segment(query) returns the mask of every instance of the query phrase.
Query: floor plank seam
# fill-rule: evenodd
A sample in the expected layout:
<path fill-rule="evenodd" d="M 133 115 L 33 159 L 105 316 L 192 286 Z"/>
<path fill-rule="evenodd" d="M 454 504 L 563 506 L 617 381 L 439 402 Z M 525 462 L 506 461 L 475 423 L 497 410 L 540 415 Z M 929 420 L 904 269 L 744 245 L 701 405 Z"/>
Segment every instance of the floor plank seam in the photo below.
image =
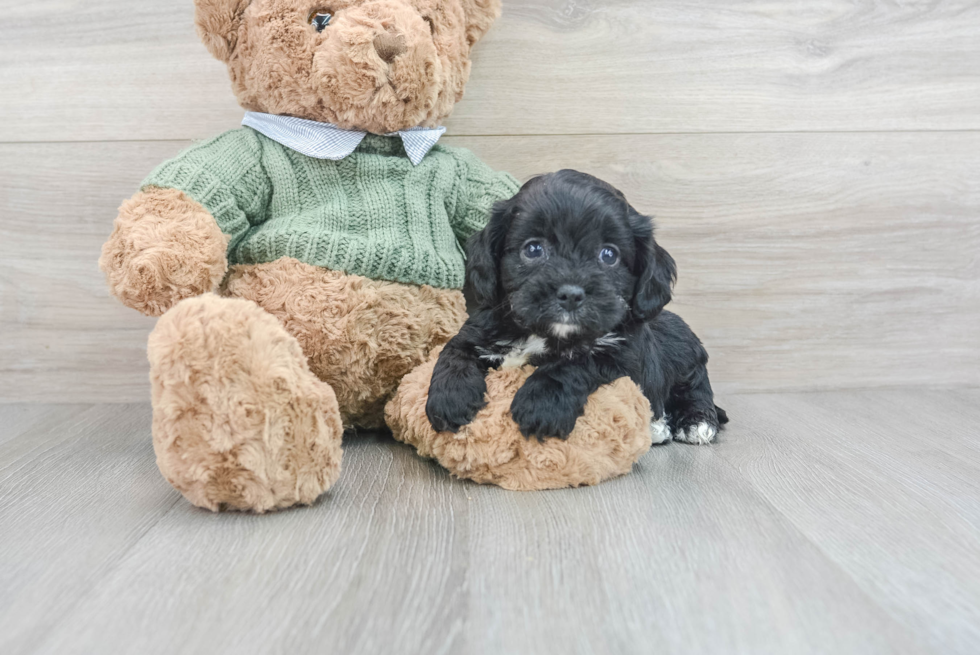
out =
<path fill-rule="evenodd" d="M 904 129 L 882 130 L 779 130 L 769 131 L 759 130 L 737 131 L 661 131 L 635 132 L 576 132 L 536 133 L 505 133 L 495 134 L 447 132 L 446 137 L 451 138 L 541 138 L 586 137 L 601 138 L 625 136 L 637 137 L 650 136 L 754 136 L 777 135 L 846 135 L 923 134 L 973 134 L 980 133 L 980 128 L 957 128 L 955 129 Z M 35 145 L 107 144 L 146 143 L 175 143 L 204 140 L 209 137 L 188 136 L 184 138 L 146 139 L 53 140 L 49 141 L 0 141 L 0 146 Z"/>
<path fill-rule="evenodd" d="M 832 394 L 839 393 L 869 392 L 910 391 L 941 392 L 945 391 L 950 392 L 960 390 L 980 390 L 980 385 L 968 384 L 934 384 L 910 383 L 908 384 L 894 384 L 846 386 L 787 388 L 783 387 L 767 389 L 753 389 L 741 390 L 734 392 L 716 391 L 716 401 L 718 405 L 724 408 L 726 398 L 735 398 L 743 396 L 754 396 L 777 395 L 783 396 Z"/>

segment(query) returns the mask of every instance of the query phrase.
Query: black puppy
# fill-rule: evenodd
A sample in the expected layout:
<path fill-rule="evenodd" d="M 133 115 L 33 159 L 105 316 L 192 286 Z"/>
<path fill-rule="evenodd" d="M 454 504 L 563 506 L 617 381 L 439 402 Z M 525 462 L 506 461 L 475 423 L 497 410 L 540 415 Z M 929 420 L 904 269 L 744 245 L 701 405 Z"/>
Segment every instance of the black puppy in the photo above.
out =
<path fill-rule="evenodd" d="M 617 189 L 597 178 L 575 171 L 565 170 L 530 180 L 513 199 L 496 204 L 488 226 L 468 242 L 467 288 L 477 307 L 456 337 L 445 346 L 434 370 L 425 411 L 435 431 L 455 431 L 470 422 L 485 403 L 485 376 L 489 367 L 531 364 L 538 367 L 512 400 L 511 414 L 524 436 L 568 438 L 589 397 L 600 386 L 629 375 L 649 399 L 655 417 L 650 436 L 657 443 L 673 439 L 690 443 L 710 443 L 728 416 L 714 404 L 706 368 L 708 356 L 700 341 L 679 316 L 661 309 L 669 302 L 676 273 L 674 261 L 654 240 L 652 220 L 636 212 Z"/>

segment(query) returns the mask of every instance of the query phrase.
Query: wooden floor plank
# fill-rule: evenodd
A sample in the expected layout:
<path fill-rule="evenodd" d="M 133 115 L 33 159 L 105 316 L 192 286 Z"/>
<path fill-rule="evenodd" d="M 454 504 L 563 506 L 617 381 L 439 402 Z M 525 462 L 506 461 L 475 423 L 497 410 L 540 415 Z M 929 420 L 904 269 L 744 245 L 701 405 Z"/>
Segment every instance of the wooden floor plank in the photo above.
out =
<path fill-rule="evenodd" d="M 179 496 L 157 472 L 149 435 L 149 406 L 143 405 L 96 406 L 54 425 L 43 422 L 0 445 L 0 576 L 0 653 L 32 653 L 53 627 L 117 564 L 120 557 L 143 537 L 147 530 L 173 506 Z"/>
<path fill-rule="evenodd" d="M 796 3 L 712 1 L 694 6 L 684 0 L 504 0 L 504 15 L 475 51 L 473 74 L 466 96 L 447 125 L 457 135 L 980 129 L 980 5 L 972 0 L 894 3 L 842 0 Z M 118 0 L 66 5 L 55 0 L 4 3 L 0 57 L 0 142 L 205 138 L 242 118 L 222 64 L 212 59 L 196 38 L 190 0 L 135 3 Z M 52 28 L 67 21 L 73 29 Z"/>
<path fill-rule="evenodd" d="M 312 508 L 259 517 L 236 514 L 213 515 L 180 502 L 145 535 L 42 642 L 36 653 L 138 652 L 143 653 L 322 653 L 490 653 L 645 652 L 684 653 L 922 653 L 914 635 L 886 616 L 857 586 L 709 450 L 675 445 L 652 452 L 632 476 L 592 489 L 523 494 L 451 480 L 445 472 L 389 439 L 348 439 L 344 474 L 331 493 Z"/>
<path fill-rule="evenodd" d="M 13 404 L 0 404 L 0 446 L 7 442 L 12 440 L 29 430 L 42 433 L 87 410 L 90 406 L 82 405 L 56 405 L 15 403 Z"/>
<path fill-rule="evenodd" d="M 604 136 L 600 137 L 453 138 L 446 142 L 471 148 L 496 167 L 524 177 L 570 165 L 601 176 L 622 188 L 637 208 L 657 215 L 659 238 L 679 263 L 680 277 L 674 305 L 709 347 L 713 380 L 725 392 L 917 384 L 980 385 L 980 227 L 980 191 L 972 172 L 980 169 L 980 135 L 968 134 Z M 0 230 L 0 399 L 51 402 L 141 401 L 149 396 L 145 343 L 153 322 L 111 300 L 95 263 L 119 204 L 154 165 L 178 152 L 187 142 L 143 143 L 0 145 L 0 206 L 6 206 Z"/>
<path fill-rule="evenodd" d="M 491 490 L 472 494 L 470 595 L 480 608 L 470 617 L 471 645 L 476 653 L 834 653 L 921 652 L 915 637 L 884 616 L 856 585 L 752 490 L 711 450 L 675 444 L 652 450 L 631 475 L 595 488 L 523 495 Z"/>
<path fill-rule="evenodd" d="M 733 425 L 715 451 L 733 466 L 800 530 L 852 576 L 865 591 L 901 622 L 925 637 L 938 652 L 970 654 L 980 641 L 980 514 L 980 453 L 962 444 L 977 437 L 976 423 L 964 415 L 972 411 L 962 402 L 952 411 L 936 411 L 941 395 L 910 391 L 868 392 L 740 396 L 725 400 Z"/>
<path fill-rule="evenodd" d="M 831 393 L 810 395 L 811 402 L 817 403 L 822 410 L 845 413 L 849 420 L 856 416 L 863 425 L 870 425 L 877 438 L 868 442 L 864 440 L 858 443 L 873 451 L 875 445 L 886 452 L 896 451 L 912 459 L 928 450 L 942 451 L 966 465 L 980 469 L 980 403 L 976 397 L 971 397 L 970 389 L 925 389 L 909 387 L 907 388 L 860 390 L 847 394 Z M 907 438 L 889 439 L 890 433 L 896 432 Z M 913 438 L 908 438 L 909 433 L 917 430 L 921 432 Z"/>
<path fill-rule="evenodd" d="M 467 548 L 465 487 L 414 455 L 410 448 L 370 436 L 351 439 L 345 449 L 344 472 L 332 491 L 315 506 L 264 516 L 208 513 L 181 502 L 101 582 L 66 622 L 50 632 L 39 653 L 137 652 L 142 653 L 380 653 L 457 653 L 467 607 L 463 585 Z"/>
<path fill-rule="evenodd" d="M 947 395 L 965 399 L 971 407 L 980 407 L 980 388 L 960 388 L 955 388 L 947 389 Z"/>

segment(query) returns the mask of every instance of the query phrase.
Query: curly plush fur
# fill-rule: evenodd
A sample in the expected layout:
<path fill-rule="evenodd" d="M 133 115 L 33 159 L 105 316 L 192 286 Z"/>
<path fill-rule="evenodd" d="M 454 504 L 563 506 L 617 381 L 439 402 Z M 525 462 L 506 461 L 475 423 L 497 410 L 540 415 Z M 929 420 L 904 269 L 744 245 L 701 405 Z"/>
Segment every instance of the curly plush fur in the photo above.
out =
<path fill-rule="evenodd" d="M 448 115 L 462 96 L 470 71 L 469 51 L 500 13 L 500 0 L 335 0 L 321 4 L 336 15 L 322 32 L 311 31 L 304 21 L 294 20 L 296 14 L 308 15 L 318 4 L 307 0 L 198 0 L 196 19 L 200 36 L 214 56 L 228 65 L 235 94 L 244 108 L 259 112 L 289 115 L 382 134 L 416 126 L 436 126 Z M 376 52 L 375 39 L 384 34 L 398 34 L 408 48 L 395 68 L 387 67 Z"/>
<path fill-rule="evenodd" d="M 159 316 L 181 300 L 215 290 L 228 269 L 226 254 L 228 239 L 221 231 L 210 213 L 180 190 L 153 188 L 136 194 L 121 206 L 110 239 L 103 245 L 99 266 L 106 276 L 111 292 L 126 305 L 149 316 Z"/>
<path fill-rule="evenodd" d="M 489 483 L 513 490 L 535 490 L 594 485 L 610 478 L 626 474 L 651 445 L 650 432 L 651 412 L 649 403 L 637 386 L 626 377 L 600 388 L 591 396 L 569 439 L 527 440 L 522 435 L 508 412 L 514 396 L 534 370 L 531 366 L 491 370 L 486 377 L 488 405 L 479 412 L 474 420 L 457 432 L 436 432 L 431 428 L 425 409 L 431 377 L 440 351 L 439 347 L 427 362 L 405 377 L 386 409 L 386 418 L 396 438 L 415 447 L 420 455 L 433 458 L 454 475 L 481 483 Z"/>
<path fill-rule="evenodd" d="M 99 260 L 113 294 L 128 306 L 161 319 L 149 343 L 154 403 L 154 442 L 161 471 L 192 503 L 212 509 L 224 507 L 264 511 L 312 501 L 338 478 L 342 423 L 377 426 L 400 378 L 426 359 L 431 349 L 449 340 L 466 318 L 461 293 L 372 280 L 321 269 L 288 259 L 228 271 L 227 240 L 207 210 L 178 190 L 149 187 L 124 203 Z M 234 91 L 245 109 L 333 123 L 341 127 L 385 134 L 412 127 L 438 125 L 461 97 L 470 69 L 469 50 L 499 15 L 500 0 L 336 0 L 320 5 L 303 0 L 195 0 L 199 36 L 213 55 L 227 64 Z M 312 12 L 331 12 L 331 22 L 320 31 L 306 20 Z"/>
<path fill-rule="evenodd" d="M 275 318 L 249 301 L 207 295 L 183 301 L 160 320 L 150 337 L 148 349 L 154 406 L 153 441 L 159 468 L 169 482 L 194 504 L 216 511 L 222 507 L 260 511 L 311 503 L 338 478 L 340 470 L 343 427 L 334 391 L 310 372 L 299 344 Z"/>
<path fill-rule="evenodd" d="M 278 319 L 288 332 L 298 340 L 313 373 L 335 389 L 341 411 L 347 423 L 367 427 L 382 427 L 384 405 L 404 376 L 427 358 L 432 349 L 447 342 L 457 332 L 467 316 L 462 292 L 376 281 L 320 268 L 287 258 L 267 264 L 233 267 L 221 290 L 221 294 L 251 300 Z"/>

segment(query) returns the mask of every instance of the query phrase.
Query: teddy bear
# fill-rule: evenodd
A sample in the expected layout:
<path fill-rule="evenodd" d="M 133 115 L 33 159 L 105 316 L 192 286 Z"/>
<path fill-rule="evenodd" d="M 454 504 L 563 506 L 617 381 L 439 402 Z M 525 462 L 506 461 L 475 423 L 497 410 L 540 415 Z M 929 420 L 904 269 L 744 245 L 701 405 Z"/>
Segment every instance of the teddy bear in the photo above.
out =
<path fill-rule="evenodd" d="M 441 124 L 461 97 L 470 73 L 470 51 L 500 13 L 500 0 L 334 0 L 325 4 L 296 0 L 195 0 L 198 35 L 212 55 L 227 65 L 233 90 L 245 112 L 242 126 L 192 147 L 152 171 L 134 196 L 122 204 L 99 261 L 112 294 L 127 306 L 159 319 L 148 340 L 153 413 L 153 443 L 160 471 L 191 503 L 204 508 L 263 512 L 313 502 L 339 478 L 344 428 L 390 426 L 396 436 L 459 476 L 516 489 L 578 486 L 625 473 L 649 444 L 649 407 L 633 383 L 621 380 L 596 393 L 567 443 L 525 442 L 505 409 L 527 371 L 492 371 L 488 407 L 462 434 L 435 434 L 422 418 L 429 377 L 439 350 L 467 319 L 464 299 L 465 241 L 484 227 L 495 202 L 511 198 L 520 188 L 513 176 L 492 170 L 467 150 L 440 145 Z"/>
<path fill-rule="evenodd" d="M 470 73 L 470 51 L 500 13 L 500 0 L 335 0 L 319 5 L 309 0 L 195 0 L 195 25 L 209 52 L 227 66 L 234 93 L 246 112 L 243 126 L 196 145 L 156 168 L 120 209 L 99 261 L 112 294 L 127 306 L 159 319 L 148 342 L 152 390 L 154 447 L 162 474 L 193 503 L 202 507 L 265 511 L 313 501 L 339 477 L 343 428 L 383 426 L 384 407 L 402 378 L 457 332 L 465 318 L 463 241 L 482 228 L 493 202 L 513 196 L 519 185 L 511 175 L 494 171 L 467 150 L 440 145 L 441 124 L 462 96 Z"/>

